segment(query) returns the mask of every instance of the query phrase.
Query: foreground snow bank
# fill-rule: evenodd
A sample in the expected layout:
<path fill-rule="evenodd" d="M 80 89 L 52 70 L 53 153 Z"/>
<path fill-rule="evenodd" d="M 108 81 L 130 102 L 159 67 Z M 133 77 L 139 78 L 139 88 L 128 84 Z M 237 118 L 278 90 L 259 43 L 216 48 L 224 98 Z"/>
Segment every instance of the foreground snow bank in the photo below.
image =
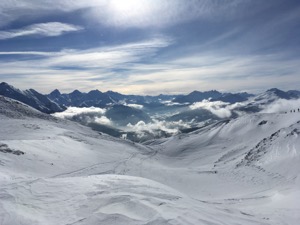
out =
<path fill-rule="evenodd" d="M 0 188 L 0 195 L 2 200 L 0 206 L 0 220 L 1 224 L 27 225 L 38 224 L 48 225 L 61 224 L 151 224 L 157 225 L 178 224 L 232 224 L 238 220 L 254 224 L 259 223 L 255 218 L 244 219 L 245 215 L 238 211 L 227 212 L 216 207 L 205 204 L 194 200 L 169 187 L 147 179 L 136 177 L 117 175 L 98 175 L 94 176 L 66 178 L 58 178 L 29 180 L 13 185 Z"/>

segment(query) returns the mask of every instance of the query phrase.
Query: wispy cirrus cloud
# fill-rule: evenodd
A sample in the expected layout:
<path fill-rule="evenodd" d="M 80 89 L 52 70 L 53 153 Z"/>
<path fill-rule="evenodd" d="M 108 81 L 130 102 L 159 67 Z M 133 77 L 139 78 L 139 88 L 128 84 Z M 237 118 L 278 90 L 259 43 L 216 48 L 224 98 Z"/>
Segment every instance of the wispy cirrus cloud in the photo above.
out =
<path fill-rule="evenodd" d="M 18 56 L 19 54 L 19 56 L 26 55 L 24 56 L 28 55 L 43 56 L 51 56 L 60 55 L 60 53 L 58 52 L 47 52 L 31 51 L 9 51 L 5 52 L 0 52 L 0 55 L 5 56 L 14 55 Z"/>
<path fill-rule="evenodd" d="M 84 69 L 88 70 L 91 69 L 99 69 L 103 68 L 108 69 L 124 69 L 128 63 L 136 63 L 140 61 L 144 58 L 155 56 L 155 55 L 161 48 L 165 48 L 173 43 L 172 39 L 165 37 L 160 37 L 133 43 L 129 43 L 89 49 L 80 50 L 76 49 L 66 49 L 56 52 L 24 51 L 0 52 L 0 55 L 6 56 L 7 55 L 14 55 L 18 56 L 31 55 L 42 56 L 41 58 L 28 60 L 24 61 L 17 58 L 15 60 L 4 63 L 5 65 L 16 64 L 33 68 L 41 67 L 54 69 L 58 67 L 61 71 L 65 68 Z"/>
<path fill-rule="evenodd" d="M 47 23 L 41 23 L 35 24 L 28 26 L 22 28 L 9 30 L 1 31 L 0 32 L 0 40 L 2 40 L 14 38 L 24 36 L 43 36 L 47 37 L 55 36 L 59 36 L 66 33 L 71 32 L 75 32 L 79 31 L 83 29 L 81 26 L 77 26 L 75 25 L 57 22 L 49 22 Z"/>
<path fill-rule="evenodd" d="M 164 59 L 154 64 L 144 58 L 157 58 L 157 52 L 172 43 L 165 40 L 154 39 L 137 43 L 84 50 L 65 50 L 37 55 L 39 58 L 22 60 L 15 59 L 18 55 L 7 62 L 3 61 L 0 64 L 1 69 L 0 74 L 7 82 L 24 89 L 28 87 L 34 82 L 40 91 L 47 92 L 59 87 L 63 91 L 71 91 L 75 88 L 84 91 L 98 88 L 103 91 L 114 90 L 122 93 L 135 94 L 180 93 L 194 90 L 207 90 L 216 89 L 226 91 L 259 91 L 273 87 L 280 87 L 284 89 L 297 88 L 297 84 L 300 82 L 298 60 L 286 59 L 280 55 L 244 56 L 239 58 L 219 55 L 197 55 L 185 57 L 179 57 L 175 60 Z"/>
<path fill-rule="evenodd" d="M 0 3 L 0 26 L 11 22 L 23 17 L 36 17 L 42 15 L 47 15 L 84 10 L 84 17 L 97 23 L 108 26 L 123 27 L 163 27 L 170 26 L 199 18 L 205 19 L 208 18 L 213 19 L 230 17 L 233 14 L 238 14 L 240 7 L 252 1 L 247 0 L 233 0 L 223 3 L 219 1 L 205 0 L 200 1 L 196 0 L 188 0 L 184 1 L 180 0 L 129 0 L 124 1 L 114 0 L 89 0 L 81 1 L 59 0 L 46 0 L 42 1 L 36 0 L 29 0 L 25 1 L 19 0 L 7 0 Z M 252 11 L 256 10 L 253 7 Z"/>
<path fill-rule="evenodd" d="M 3 60 L 0 63 L 1 68 L 0 73 L 1 77 L 5 77 L 8 83 L 16 84 L 15 82 L 11 82 L 10 79 L 16 81 L 14 77 L 18 77 L 23 80 L 21 85 L 17 84 L 19 87 L 27 84 L 23 79 L 34 81 L 41 84 L 45 88 L 42 83 L 48 80 L 51 84 L 55 80 L 65 84 L 61 89 L 71 90 L 69 85 L 85 88 L 85 91 L 95 85 L 107 85 L 106 89 L 112 89 L 112 80 L 117 86 L 121 84 L 126 86 L 125 82 L 129 75 L 117 72 L 121 70 L 130 70 L 132 65 L 141 63 L 145 58 L 154 57 L 160 49 L 164 48 L 172 44 L 172 40 L 166 37 L 160 37 L 133 43 L 130 43 L 83 50 L 73 49 L 65 49 L 61 51 L 55 52 L 0 52 L 0 56 L 15 55 L 7 60 Z M 35 58 L 22 58 L 27 55 L 35 55 Z M 48 92 L 53 88 L 47 89 Z"/>

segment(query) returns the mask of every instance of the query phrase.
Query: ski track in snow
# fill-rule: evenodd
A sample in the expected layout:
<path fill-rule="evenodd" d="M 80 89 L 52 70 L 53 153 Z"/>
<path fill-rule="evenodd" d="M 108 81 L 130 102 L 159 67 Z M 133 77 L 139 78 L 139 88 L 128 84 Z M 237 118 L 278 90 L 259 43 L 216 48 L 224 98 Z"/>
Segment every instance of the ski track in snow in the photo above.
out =
<path fill-rule="evenodd" d="M 74 123 L 45 116 L 32 109 L 5 98 L 0 100 L 0 122 L 1 126 L 0 135 L 0 173 L 0 225 L 35 225 L 126 224 L 170 225 L 179 224 L 209 224 L 214 225 L 229 224 L 263 224 L 267 225 L 280 224 L 298 225 L 300 220 L 300 173 L 299 134 L 300 126 L 298 114 L 260 114 L 246 115 L 239 118 L 210 125 L 188 134 L 184 134 L 165 139 L 147 142 L 146 146 L 100 134 Z M 25 154 L 16 155 L 15 151 L 20 151 Z"/>

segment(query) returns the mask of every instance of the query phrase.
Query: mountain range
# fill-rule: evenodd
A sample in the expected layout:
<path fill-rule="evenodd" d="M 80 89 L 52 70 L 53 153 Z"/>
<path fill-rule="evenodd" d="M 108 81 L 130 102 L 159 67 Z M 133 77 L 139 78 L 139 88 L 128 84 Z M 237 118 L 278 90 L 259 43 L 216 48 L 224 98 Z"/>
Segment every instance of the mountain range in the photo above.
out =
<path fill-rule="evenodd" d="M 51 100 L 45 95 L 42 94 L 38 92 L 33 89 L 31 89 L 23 91 L 12 86 L 4 82 L 0 83 L 0 95 L 14 99 L 24 103 L 42 112 L 50 114 L 51 113 L 63 111 L 67 108 L 66 107 L 62 105 L 58 104 Z"/>
<path fill-rule="evenodd" d="M 56 112 L 60 112 L 71 106 L 78 107 L 98 107 L 102 108 L 108 106 L 118 104 L 139 104 L 151 108 L 163 106 L 168 101 L 170 105 L 183 104 L 192 104 L 196 102 L 200 102 L 206 99 L 213 101 L 220 101 L 234 104 L 232 103 L 244 102 L 252 98 L 256 101 L 261 101 L 265 99 L 270 102 L 276 99 L 296 99 L 300 97 L 300 91 L 292 90 L 286 92 L 275 88 L 267 90 L 266 92 L 256 95 L 250 94 L 245 92 L 237 93 L 222 93 L 215 90 L 202 92 L 198 91 L 194 91 L 186 95 L 165 95 L 161 94 L 157 96 L 128 95 L 124 95 L 113 91 L 102 92 L 98 90 L 93 90 L 85 93 L 75 90 L 68 94 L 63 94 L 57 89 L 46 95 L 41 94 L 33 89 L 23 91 L 12 86 L 4 82 L 0 83 L 0 95 L 14 99 L 24 103 L 42 112 L 50 114 Z"/>

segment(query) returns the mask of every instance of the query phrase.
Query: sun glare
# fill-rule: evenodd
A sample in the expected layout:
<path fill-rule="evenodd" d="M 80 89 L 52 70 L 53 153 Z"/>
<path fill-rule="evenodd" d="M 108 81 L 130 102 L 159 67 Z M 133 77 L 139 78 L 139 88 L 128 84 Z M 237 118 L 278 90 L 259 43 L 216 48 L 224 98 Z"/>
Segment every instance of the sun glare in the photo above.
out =
<path fill-rule="evenodd" d="M 115 12 L 113 13 L 124 15 L 128 17 L 137 17 L 142 16 L 148 13 L 151 9 L 149 1 L 139 0 L 111 0 L 110 3 L 111 9 Z"/>
<path fill-rule="evenodd" d="M 138 6 L 139 6 L 141 1 L 139 0 L 125 0 L 127 1 L 121 0 L 123 1 L 117 0 L 112 0 L 111 3 L 115 10 L 120 11 L 126 11 L 126 12 L 136 8 Z"/>

